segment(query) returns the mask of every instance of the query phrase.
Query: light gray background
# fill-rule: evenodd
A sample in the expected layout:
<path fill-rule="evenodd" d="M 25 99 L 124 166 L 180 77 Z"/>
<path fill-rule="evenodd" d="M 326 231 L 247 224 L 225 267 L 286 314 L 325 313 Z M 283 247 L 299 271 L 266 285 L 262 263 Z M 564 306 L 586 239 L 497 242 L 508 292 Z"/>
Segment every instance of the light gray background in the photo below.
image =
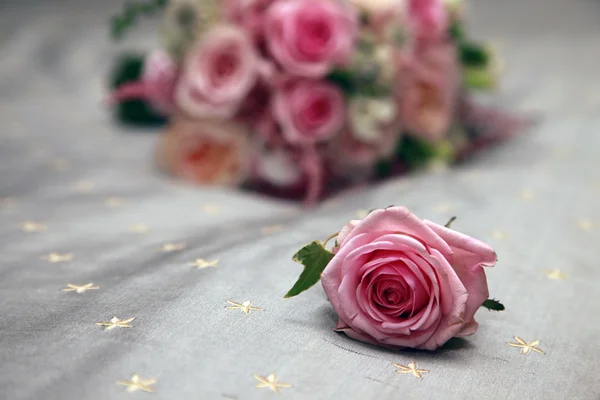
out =
<path fill-rule="evenodd" d="M 153 23 L 147 21 L 122 46 L 108 42 L 106 21 L 122 4 L 116 1 L 13 1 L 0 5 L 0 197 L 14 196 L 14 203 L 0 206 L 0 399 L 119 399 L 144 397 L 160 399 L 265 399 L 277 396 L 265 389 L 256 389 L 252 374 L 273 374 L 294 387 L 282 390 L 282 399 L 600 399 L 599 291 L 600 185 L 598 147 L 600 143 L 600 2 L 588 0 L 471 0 L 471 31 L 483 38 L 499 41 L 507 66 L 496 102 L 522 110 L 542 112 L 542 121 L 527 134 L 456 169 L 421 174 L 347 194 L 310 211 L 248 193 L 196 188 L 174 182 L 154 171 L 151 155 L 156 135 L 115 126 L 102 104 L 105 75 L 118 49 L 151 47 L 155 40 Z M 499 264 L 488 274 L 492 295 L 502 299 L 509 310 L 503 313 L 479 312 L 480 331 L 474 336 L 433 353 L 378 350 L 333 333 L 335 318 L 320 286 L 291 301 L 282 298 L 301 271 L 289 258 L 303 244 L 336 231 L 359 210 L 404 204 L 420 216 L 443 223 L 452 215 L 460 217 L 453 227 L 490 242 L 499 254 Z M 128 393 L 114 382 L 127 379 L 134 373 L 158 380 L 154 394 Z M 523 355 L 505 344 L 516 335 L 530 341 L 539 339 L 546 354 Z M 391 364 L 413 362 L 430 371 L 421 382 L 410 375 L 396 375 Z M 132 328 L 104 331 L 94 324 L 114 317 L 136 317 Z M 224 309 L 227 300 L 251 301 L 265 310 L 247 315 Z M 85 284 L 92 281 L 101 289 L 80 294 L 61 292 L 67 283 Z M 217 269 L 198 270 L 187 265 L 197 257 L 221 259 Z M 30 219 L 48 224 L 46 233 L 23 233 L 19 225 Z M 39 258 L 50 252 L 74 253 L 71 262 L 52 264 Z M 161 254 L 160 247 L 166 241 L 186 241 L 186 250 Z M 557 267 L 569 276 L 563 281 L 548 280 L 544 272 Z M 91 193 L 79 193 L 73 185 L 82 179 L 95 184 Z M 151 230 L 144 235 L 128 232 L 128 226 L 144 222 Z M 106 207 L 106 197 L 119 196 L 125 201 L 121 207 Z M 266 234 L 262 228 L 279 224 L 281 232 Z"/>

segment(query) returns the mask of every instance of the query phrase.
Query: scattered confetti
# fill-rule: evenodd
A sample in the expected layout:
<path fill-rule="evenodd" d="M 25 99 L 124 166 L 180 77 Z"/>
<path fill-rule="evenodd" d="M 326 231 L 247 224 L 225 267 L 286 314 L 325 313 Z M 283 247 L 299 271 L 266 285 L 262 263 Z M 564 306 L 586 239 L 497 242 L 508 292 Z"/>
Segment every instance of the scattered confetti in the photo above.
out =
<path fill-rule="evenodd" d="M 399 369 L 395 373 L 402 374 L 411 374 L 420 380 L 423 379 L 423 375 L 424 373 L 428 373 L 430 371 L 423 369 L 418 369 L 416 363 L 412 362 L 406 366 L 399 364 L 394 363 L 393 366 Z"/>
<path fill-rule="evenodd" d="M 235 301 L 226 300 L 228 301 L 226 302 L 230 304 L 230 306 L 226 306 L 227 309 L 234 310 L 238 309 L 245 313 L 245 314 L 249 314 L 252 311 L 262 311 L 262 309 L 260 308 L 251 306 L 252 303 L 249 300 L 242 303 L 234 302 Z"/>
<path fill-rule="evenodd" d="M 555 280 L 559 280 L 557 281 L 563 280 L 568 276 L 559 270 L 561 269 L 556 268 L 554 270 L 546 272 L 546 275 L 548 279 Z"/>
<path fill-rule="evenodd" d="M 28 233 L 35 232 L 42 232 L 47 230 L 47 226 L 45 224 L 36 222 L 34 221 L 25 221 L 22 225 L 21 227 L 24 232 L 30 232 Z"/>
<path fill-rule="evenodd" d="M 541 354 L 546 354 L 542 350 L 536 347 L 537 346 L 541 343 L 538 339 L 528 344 L 526 341 L 519 337 L 516 336 L 514 337 L 517 343 L 507 343 L 509 346 L 519 348 L 521 349 L 520 352 L 525 355 L 533 351 L 537 352 Z"/>
<path fill-rule="evenodd" d="M 216 268 L 217 267 L 219 263 L 219 259 L 208 261 L 202 258 L 198 258 L 192 263 L 190 265 L 200 269 L 210 268 L 208 267 Z"/>
<path fill-rule="evenodd" d="M 69 283 L 66 288 L 62 289 L 66 292 L 70 292 L 74 291 L 79 294 L 86 292 L 88 290 L 96 290 L 100 288 L 92 283 L 90 283 L 83 285 L 77 285 Z"/>
<path fill-rule="evenodd" d="M 73 253 L 68 253 L 62 254 L 53 252 L 41 257 L 41 259 L 45 260 L 51 263 L 58 263 L 71 261 L 73 257 Z"/>
<path fill-rule="evenodd" d="M 278 394 L 280 393 L 279 390 L 281 388 L 290 388 L 291 386 L 290 384 L 278 382 L 274 374 L 270 374 L 266 378 L 258 375 L 254 375 L 254 378 L 260 382 L 256 386 L 256 388 L 267 388 Z"/>
<path fill-rule="evenodd" d="M 181 242 L 179 243 L 173 243 L 169 242 L 171 243 L 164 243 L 162 246 L 161 251 L 164 252 L 171 252 L 183 250 L 186 246 L 186 244 Z"/>
<path fill-rule="evenodd" d="M 154 379 L 142 379 L 138 374 L 134 374 L 129 381 L 117 381 L 116 383 L 123 386 L 126 386 L 126 392 L 134 392 L 138 390 L 145 392 L 153 393 L 154 391 L 152 385 L 156 384 L 157 381 Z"/>
<path fill-rule="evenodd" d="M 127 319 L 122 320 L 117 317 L 113 317 L 110 321 L 106 322 L 100 322 L 96 323 L 96 325 L 104 327 L 107 331 L 118 327 L 123 328 L 130 328 L 133 326 L 130 324 L 134 319 L 135 321 L 135 317 L 134 317 Z"/>

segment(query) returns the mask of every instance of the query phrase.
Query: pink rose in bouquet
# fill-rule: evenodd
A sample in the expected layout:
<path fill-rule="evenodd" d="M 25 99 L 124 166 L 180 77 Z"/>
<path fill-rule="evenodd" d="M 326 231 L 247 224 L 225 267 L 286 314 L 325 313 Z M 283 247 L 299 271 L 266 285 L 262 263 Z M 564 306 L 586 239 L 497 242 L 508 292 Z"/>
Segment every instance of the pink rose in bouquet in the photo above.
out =
<path fill-rule="evenodd" d="M 225 16 L 229 21 L 246 29 L 253 37 L 258 39 L 261 38 L 265 28 L 265 17 L 267 9 L 275 0 L 224 0 L 223 5 L 225 12 Z"/>
<path fill-rule="evenodd" d="M 416 39 L 435 40 L 440 40 L 446 36 L 449 24 L 449 16 L 448 11 L 445 6 L 443 0 L 409 0 L 408 5 L 408 20 L 413 34 Z"/>
<path fill-rule="evenodd" d="M 232 26 L 223 25 L 215 27 L 206 34 L 195 48 L 191 50 L 186 59 L 183 74 L 177 88 L 176 99 L 180 108 L 189 115 L 196 118 L 232 118 L 255 83 L 263 66 L 261 61 L 251 41 L 243 30 Z"/>
<path fill-rule="evenodd" d="M 160 166 L 174 175 L 197 183 L 223 185 L 232 185 L 239 184 L 246 177 L 248 166 L 247 141 L 247 132 L 244 126 L 233 121 L 213 120 L 198 120 L 179 115 L 172 119 L 168 130 L 161 138 L 157 150 L 157 161 Z"/>
<path fill-rule="evenodd" d="M 331 138 L 340 131 L 345 121 L 346 107 L 341 90 L 336 86 L 324 81 L 316 81 L 305 79 L 290 79 L 282 83 L 275 93 L 272 105 L 273 115 L 281 126 L 283 137 L 291 144 L 311 144 L 320 142 Z"/>
<path fill-rule="evenodd" d="M 374 211 L 361 221 L 351 221 L 339 233 L 333 259 L 327 265 L 321 277 L 323 287 L 339 317 L 337 329 L 358 340 L 387 347 L 434 350 L 453 337 L 470 335 L 476 332 L 478 325 L 474 318 L 475 313 L 489 296 L 485 272 L 481 266 L 494 266 L 497 257 L 493 249 L 478 240 L 431 222 L 420 220 L 404 207 L 393 207 Z"/>
<path fill-rule="evenodd" d="M 399 82 L 399 110 L 404 124 L 408 132 L 416 136 L 435 141 L 443 139 L 454 119 L 456 103 L 460 87 L 460 72 L 455 47 L 449 44 L 442 43 L 435 46 L 428 46 L 413 54 L 412 59 L 405 61 Z"/>
<path fill-rule="evenodd" d="M 339 0 L 281 0 L 273 4 L 268 10 L 265 23 L 267 44 L 271 54 L 286 71 L 292 74 L 307 77 L 321 77 L 328 73 L 335 66 L 347 63 L 353 50 L 355 37 L 357 29 L 357 17 L 354 9 L 344 2 Z"/>

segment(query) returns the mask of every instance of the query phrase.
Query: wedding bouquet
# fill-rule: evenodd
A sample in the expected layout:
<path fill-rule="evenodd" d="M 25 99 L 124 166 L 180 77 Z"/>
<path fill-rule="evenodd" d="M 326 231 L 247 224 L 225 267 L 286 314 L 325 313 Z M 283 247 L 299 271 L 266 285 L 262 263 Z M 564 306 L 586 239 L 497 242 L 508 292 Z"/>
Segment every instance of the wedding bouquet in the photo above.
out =
<path fill-rule="evenodd" d="M 165 9 L 162 31 L 165 47 L 146 56 L 138 78 L 121 83 L 112 94 L 114 104 L 143 98 L 155 113 L 168 117 L 168 127 L 159 140 L 157 158 L 159 165 L 171 174 L 202 184 L 247 185 L 276 194 L 304 196 L 307 202 L 315 202 L 332 190 L 354 183 L 405 171 L 433 160 L 456 161 L 480 147 L 509 135 L 517 129 L 518 119 L 477 105 L 470 100 L 468 88 L 492 88 L 498 65 L 488 49 L 468 39 L 463 30 L 463 7 L 458 1 L 441 0 L 154 0 L 149 5 L 129 5 L 125 13 L 113 21 L 114 32 L 121 35 L 139 13 Z"/>

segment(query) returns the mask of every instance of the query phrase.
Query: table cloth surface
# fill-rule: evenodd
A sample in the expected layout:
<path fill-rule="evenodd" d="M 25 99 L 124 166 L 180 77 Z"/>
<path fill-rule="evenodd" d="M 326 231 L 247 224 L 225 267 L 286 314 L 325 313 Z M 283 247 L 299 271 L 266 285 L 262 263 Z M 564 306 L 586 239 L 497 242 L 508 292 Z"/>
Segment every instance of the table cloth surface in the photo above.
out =
<path fill-rule="evenodd" d="M 157 132 L 116 125 L 105 107 L 105 79 L 116 54 L 125 49 L 149 49 L 157 44 L 155 23 L 145 21 L 120 45 L 109 42 L 107 20 L 123 6 L 120 1 L 18 0 L 0 2 L 0 288 L 0 399 L 264 399 L 277 397 L 267 388 L 257 388 L 256 374 L 292 385 L 278 389 L 284 399 L 600 399 L 600 269 L 598 264 L 600 231 L 600 78 L 600 2 L 587 0 L 470 1 L 469 25 L 474 36 L 497 42 L 506 64 L 499 91 L 491 98 L 495 104 L 537 114 L 540 118 L 529 132 L 454 169 L 429 171 L 344 193 L 311 210 L 240 191 L 194 187 L 173 181 L 156 170 L 151 160 Z M 478 334 L 431 352 L 381 350 L 332 332 L 336 319 L 320 285 L 294 299 L 282 299 L 302 269 L 290 259 L 299 246 L 338 231 L 343 224 L 368 210 L 393 204 L 408 206 L 416 215 L 441 223 L 456 215 L 455 228 L 492 244 L 499 254 L 499 263 L 487 272 L 491 294 L 506 303 L 505 313 L 478 312 Z M 426 371 L 421 381 L 412 375 L 396 373 L 393 363 L 407 365 L 412 362 Z M 545 354 L 509 346 L 517 336 L 538 346 Z M 228 308 L 227 301 L 246 302 L 263 310 L 248 313 Z M 155 393 L 127 390 L 134 373 Z M 199 269 L 190 264 L 196 259 L 217 260 L 216 267 Z M 118 316 L 124 326 L 98 326 Z"/>

